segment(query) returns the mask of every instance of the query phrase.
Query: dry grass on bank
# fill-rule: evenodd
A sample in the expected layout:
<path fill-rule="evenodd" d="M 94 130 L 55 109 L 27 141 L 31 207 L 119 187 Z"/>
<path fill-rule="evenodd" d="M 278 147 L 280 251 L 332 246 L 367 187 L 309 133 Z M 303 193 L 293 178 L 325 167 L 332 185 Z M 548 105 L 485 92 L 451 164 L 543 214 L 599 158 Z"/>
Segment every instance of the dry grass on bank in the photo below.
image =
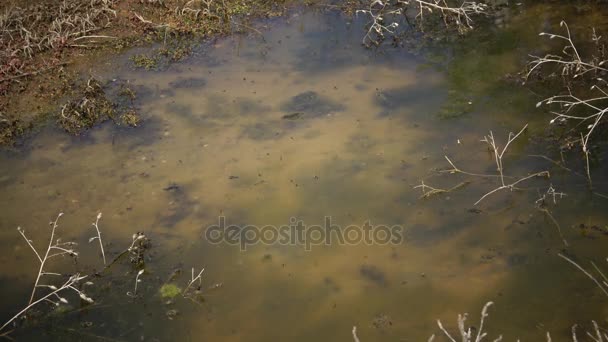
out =
<path fill-rule="evenodd" d="M 267 0 L 242 1 L 236 0 L 39 0 L 29 1 L 13 0 L 0 4 L 0 144 L 11 143 L 42 116 L 50 116 L 61 122 L 65 115 L 60 115 L 64 107 L 63 99 L 79 95 L 76 87 L 87 80 L 73 72 L 81 63 L 91 64 L 86 58 L 100 51 L 115 52 L 131 46 L 162 42 L 165 49 L 156 53 L 171 62 L 183 58 L 190 50 L 188 45 L 200 38 L 214 37 L 239 31 L 253 32 L 258 31 L 247 23 L 250 19 L 284 14 L 288 0 L 273 1 Z M 133 65 L 150 67 L 150 61 L 154 62 L 157 56 L 144 57 L 141 62 Z M 90 124 L 71 121 L 70 126 L 89 128 Z"/>

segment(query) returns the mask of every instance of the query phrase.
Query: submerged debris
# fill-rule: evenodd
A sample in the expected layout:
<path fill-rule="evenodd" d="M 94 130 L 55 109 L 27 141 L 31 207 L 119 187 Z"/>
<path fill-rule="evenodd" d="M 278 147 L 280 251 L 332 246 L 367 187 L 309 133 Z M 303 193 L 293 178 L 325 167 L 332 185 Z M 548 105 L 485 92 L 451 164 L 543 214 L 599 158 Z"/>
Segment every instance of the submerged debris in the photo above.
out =
<path fill-rule="evenodd" d="M 372 319 L 372 326 L 377 329 L 385 329 L 393 325 L 391 317 L 385 314 L 380 314 L 378 315 Z"/>
<path fill-rule="evenodd" d="M 61 109 L 61 113 L 59 119 L 59 124 L 68 132 L 72 134 L 79 134 L 82 130 L 90 128 L 98 123 L 114 117 L 115 113 L 114 107 L 111 102 L 107 99 L 103 90 L 99 82 L 93 78 L 89 78 L 83 91 L 82 96 L 65 104 Z"/>
<path fill-rule="evenodd" d="M 381 286 L 387 286 L 388 282 L 385 273 L 377 267 L 373 265 L 362 265 L 359 270 L 361 275 L 365 278 Z"/>
<path fill-rule="evenodd" d="M 138 54 L 140 55 L 135 55 L 130 58 L 133 62 L 135 67 L 140 68 L 142 68 L 146 70 L 153 70 L 157 68 L 158 64 L 158 58 L 156 57 L 150 57 L 146 55 L 142 54 Z"/>
<path fill-rule="evenodd" d="M 167 187 L 163 188 L 164 191 L 179 191 L 181 188 L 178 184 L 174 183 L 170 183 Z"/>
<path fill-rule="evenodd" d="M 173 320 L 178 314 L 179 316 L 179 311 L 175 309 L 171 309 L 171 310 L 166 311 L 166 315 L 169 320 Z"/>
<path fill-rule="evenodd" d="M 135 110 L 131 109 L 130 109 L 125 112 L 125 113 L 121 115 L 120 119 L 120 123 L 123 125 L 133 127 L 137 127 L 140 121 L 140 118 L 138 114 Z"/>
<path fill-rule="evenodd" d="M 0 111 L 0 145 L 4 145 L 13 142 L 15 138 L 21 135 L 25 129 L 19 119 L 12 119 L 6 118 Z"/>
<path fill-rule="evenodd" d="M 206 86 L 207 82 L 205 78 L 193 77 L 190 77 L 186 78 L 179 78 L 178 80 L 170 82 L 169 86 L 176 89 L 184 89 L 201 88 Z"/>
<path fill-rule="evenodd" d="M 162 286 L 159 290 L 160 294 L 163 299 L 171 299 L 181 294 L 182 292 L 181 288 L 180 288 L 176 285 L 172 283 L 167 283 Z"/>
<path fill-rule="evenodd" d="M 62 106 L 58 121 L 59 125 L 70 134 L 79 134 L 84 130 L 91 128 L 97 124 L 111 119 L 118 124 L 134 127 L 139 124 L 139 116 L 133 108 L 124 109 L 125 105 L 110 100 L 101 83 L 96 79 L 90 76 L 82 90 L 77 91 L 77 96 L 72 100 Z M 134 92 L 128 88 L 123 88 L 119 95 L 129 98 L 131 102 L 135 96 Z M 121 115 L 118 113 L 124 111 Z"/>
<path fill-rule="evenodd" d="M 305 114 L 301 112 L 294 112 L 296 113 L 287 114 L 282 116 L 282 119 L 291 120 L 295 120 L 300 118 Z"/>
<path fill-rule="evenodd" d="M 306 91 L 295 96 L 282 106 L 282 110 L 294 113 L 283 116 L 284 119 L 296 119 L 305 114 L 309 115 L 313 117 L 318 117 L 329 114 L 333 112 L 343 111 L 345 108 L 343 105 L 336 103 L 329 99 L 313 91 Z"/>

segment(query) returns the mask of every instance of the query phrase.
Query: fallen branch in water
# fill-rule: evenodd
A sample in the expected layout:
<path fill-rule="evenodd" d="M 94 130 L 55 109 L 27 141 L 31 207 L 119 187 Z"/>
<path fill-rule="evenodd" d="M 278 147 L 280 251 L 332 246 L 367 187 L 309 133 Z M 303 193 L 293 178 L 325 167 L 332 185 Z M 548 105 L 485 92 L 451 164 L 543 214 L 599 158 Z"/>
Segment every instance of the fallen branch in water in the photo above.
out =
<path fill-rule="evenodd" d="M 517 189 L 516 186 L 521 183 L 527 180 L 538 177 L 551 177 L 548 171 L 537 172 L 518 179 L 511 183 L 505 183 L 504 166 L 504 161 L 503 159 L 509 147 L 527 128 L 529 124 L 527 124 L 516 134 L 510 131 L 507 141 L 501 149 L 495 139 L 492 131 L 481 140 L 484 142 L 490 147 L 493 154 L 499 176 L 501 182 L 500 186 L 484 194 L 474 205 L 478 205 L 480 203 L 487 197 L 497 192 L 504 190 L 508 190 L 512 191 Z"/>
<path fill-rule="evenodd" d="M 549 178 L 551 174 L 547 171 L 542 171 L 527 176 L 520 179 L 512 183 L 503 185 L 488 192 L 475 202 L 474 205 L 477 205 L 483 201 L 487 197 L 493 194 L 502 190 L 506 190 L 507 189 L 511 191 L 519 189 L 515 186 L 527 180 L 538 177 L 544 177 Z"/>
<path fill-rule="evenodd" d="M 486 193 L 473 204 L 478 205 L 489 196 L 503 190 L 518 190 L 517 185 L 533 178 L 540 177 L 550 177 L 549 171 L 542 171 L 533 173 L 526 176 L 516 177 L 508 176 L 504 174 L 504 158 L 510 146 L 527 128 L 529 124 L 527 124 L 517 133 L 510 132 L 507 141 L 504 146 L 500 147 L 494 136 L 492 131 L 481 140 L 488 145 L 493 155 L 495 163 L 497 168 L 498 174 L 494 175 L 490 174 L 481 174 L 464 171 L 460 169 L 446 156 L 445 157 L 448 162 L 452 167 L 451 169 L 442 170 L 443 173 L 459 173 L 471 176 L 490 178 L 500 178 L 500 185 L 496 188 Z M 516 179 L 510 183 L 505 181 L 509 178 Z"/>
<path fill-rule="evenodd" d="M 516 141 L 528 127 L 527 123 L 525 126 L 516 133 L 510 132 L 506 142 L 503 147 L 498 143 L 492 131 L 481 140 L 483 142 L 487 144 L 492 155 L 497 169 L 497 174 L 487 174 L 475 173 L 461 170 L 449 157 L 444 156 L 451 168 L 438 171 L 439 173 L 460 174 L 475 177 L 494 179 L 498 178 L 500 182 L 498 186 L 482 195 L 473 205 L 477 206 L 487 198 L 492 195 L 501 191 L 506 190 L 512 191 L 521 190 L 518 186 L 527 181 L 539 177 L 550 178 L 550 172 L 545 170 L 537 172 L 524 176 L 513 177 L 505 174 L 505 158 L 510 146 Z M 568 243 L 563 235 L 561 227 L 559 223 L 548 208 L 548 199 L 552 200 L 553 204 L 556 204 L 558 199 L 563 198 L 566 194 L 558 191 L 550 184 L 547 190 L 542 194 L 539 193 L 539 197 L 535 203 L 535 208 L 544 214 L 551 222 L 555 226 L 564 245 L 568 247 Z M 439 194 L 451 192 L 470 183 L 469 181 L 462 182 L 449 189 L 436 188 L 421 181 L 421 184 L 414 186 L 414 189 L 422 189 L 422 194 L 419 199 L 430 197 Z M 531 155 L 535 157 L 541 157 L 554 163 L 556 162 L 544 156 Z"/>
<path fill-rule="evenodd" d="M 470 181 L 462 182 L 456 185 L 449 189 L 443 189 L 435 188 L 431 186 L 425 184 L 422 180 L 420 185 L 414 187 L 414 189 L 418 189 L 419 188 L 421 189 L 423 193 L 419 198 L 428 198 L 434 195 L 436 195 L 444 193 L 448 193 L 470 184 Z"/>

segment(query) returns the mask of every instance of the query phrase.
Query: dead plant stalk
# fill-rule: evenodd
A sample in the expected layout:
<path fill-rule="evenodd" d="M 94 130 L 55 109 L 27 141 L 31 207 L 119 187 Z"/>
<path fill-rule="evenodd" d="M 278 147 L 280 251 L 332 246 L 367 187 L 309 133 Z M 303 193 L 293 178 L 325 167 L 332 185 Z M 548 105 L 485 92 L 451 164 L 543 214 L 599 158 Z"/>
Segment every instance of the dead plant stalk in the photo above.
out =
<path fill-rule="evenodd" d="M 104 265 L 106 265 L 106 259 L 102 241 L 101 237 L 101 233 L 99 229 L 99 221 L 102 216 L 101 212 L 97 214 L 96 222 L 91 225 L 96 229 L 97 235 L 89 239 L 89 243 L 94 242 L 92 241 L 97 240 L 99 241 L 100 249 L 102 254 Z"/>
<path fill-rule="evenodd" d="M 464 1 L 458 6 L 452 6 L 448 4 L 446 0 L 370 0 L 368 8 L 357 10 L 356 14 L 364 14 L 370 17 L 371 22 L 363 40 L 364 45 L 371 43 L 377 45 L 385 39 L 385 34 L 395 35 L 395 31 L 400 25 L 395 21 L 388 21 L 389 17 L 396 19 L 403 16 L 409 24 L 408 12 L 413 12 L 417 13 L 414 19 L 422 23 L 424 22 L 425 13 L 431 14 L 438 13 L 443 20 L 446 27 L 455 26 L 460 33 L 464 33 L 473 28 L 472 15 L 486 15 L 487 5 L 481 2 L 469 1 Z"/>
<path fill-rule="evenodd" d="M 581 134 L 580 143 L 585 159 L 586 173 L 590 188 L 592 184 L 589 159 L 590 152 L 589 142 L 592 135 L 603 120 L 608 108 L 608 92 L 599 83 L 608 84 L 605 80 L 597 76 L 600 72 L 604 73 L 608 72 L 608 68 L 603 67 L 606 61 L 596 57 L 584 59 L 579 52 L 573 40 L 568 26 L 565 21 L 560 21 L 560 27 L 564 27 L 567 34 L 563 35 L 552 33 L 541 32 L 539 36 L 546 36 L 550 39 L 559 39 L 567 42 L 560 55 L 548 54 L 543 57 L 531 55 L 532 59 L 525 77 L 526 82 L 533 73 L 546 65 L 556 65 L 561 71 L 561 76 L 567 81 L 585 76 L 589 74 L 593 75 L 593 80 L 595 84 L 591 86 L 591 91 L 595 91 L 599 94 L 588 98 L 582 98 L 572 92 L 572 88 L 568 87 L 568 93 L 564 95 L 554 95 L 538 102 L 537 107 L 544 105 L 559 105 L 560 111 L 550 111 L 555 116 L 549 123 L 573 121 L 577 121 L 582 124 L 587 123 L 586 132 Z M 601 37 L 593 30 L 592 39 L 598 47 Z M 579 109 L 583 110 L 583 114 L 576 114 L 574 110 Z"/>
<path fill-rule="evenodd" d="M 186 287 L 183 292 L 183 295 L 186 296 L 188 292 L 188 291 L 197 280 L 199 283 L 199 287 L 201 286 L 202 282 L 202 275 L 205 270 L 205 268 L 202 268 L 200 272 L 195 277 L 195 270 L 193 267 L 191 270 L 191 279 L 187 286 Z"/>
<path fill-rule="evenodd" d="M 502 190 L 516 190 L 518 185 L 523 182 L 536 177 L 550 177 L 549 171 L 541 171 L 522 177 L 513 177 L 504 175 L 504 157 L 512 143 L 528 128 L 528 123 L 516 134 L 510 131 L 506 144 L 501 149 L 495 138 L 492 131 L 480 141 L 487 143 L 493 154 L 498 173 L 497 175 L 483 174 L 467 172 L 460 169 L 446 156 L 445 157 L 448 162 L 453 168 L 441 172 L 460 173 L 467 175 L 479 177 L 496 177 L 500 178 L 500 186 L 486 193 L 473 204 L 476 205 L 480 204 L 484 199 L 493 194 Z M 447 192 L 446 190 L 433 188 L 423 183 L 414 188 L 422 188 L 424 192 L 423 196 L 427 197 L 437 193 Z M 508 178 L 515 178 L 515 181 L 508 183 L 504 180 Z"/>
<path fill-rule="evenodd" d="M 63 215 L 63 213 L 59 213 L 55 220 L 50 222 L 51 230 L 49 241 L 46 250 L 42 255 L 34 246 L 32 241 L 25 235 L 25 231 L 20 227 L 17 228 L 20 234 L 34 253 L 40 264 L 36 278 L 28 304 L 19 312 L 0 327 L 0 331 L 4 330 L 5 328 L 19 317 L 36 305 L 42 302 L 49 302 L 55 305 L 67 304 L 68 300 L 60 295 L 61 292 L 68 290 L 75 292 L 81 299 L 89 303 L 93 303 L 93 300 L 84 293 L 82 289 L 78 289 L 75 285 L 88 276 L 82 276 L 78 273 L 70 276 L 62 285 L 58 286 L 42 283 L 42 278 L 46 276 L 61 276 L 62 274 L 54 272 L 49 272 L 45 271 L 45 267 L 50 259 L 60 256 L 67 255 L 75 257 L 79 254 L 70 247 L 77 244 L 73 242 L 62 242 L 56 235 L 59 220 Z M 52 291 L 35 300 L 36 293 L 39 288 L 46 288 Z M 91 285 L 92 283 L 88 282 L 83 285 Z"/>
<path fill-rule="evenodd" d="M 35 294 L 42 276 L 47 275 L 60 275 L 56 273 L 48 273 L 43 270 L 48 260 L 54 257 L 67 254 L 73 256 L 77 256 L 77 252 L 63 247 L 61 246 L 71 246 L 75 243 L 69 242 L 61 243 L 59 239 L 55 240 L 55 233 L 58 226 L 58 221 L 63 214 L 64 213 L 59 213 L 55 221 L 51 222 L 51 234 L 49 240 L 48 246 L 44 255 L 42 257 L 41 255 L 32 244 L 32 241 L 27 238 L 23 229 L 18 227 L 19 232 L 37 257 L 40 263 L 39 269 L 28 304 L 32 304 L 34 300 Z"/>
<path fill-rule="evenodd" d="M 485 198 L 499 191 L 507 189 L 513 191 L 519 183 L 523 182 L 532 178 L 543 176 L 549 177 L 549 171 L 543 171 L 532 174 L 519 179 L 509 184 L 505 183 L 504 168 L 504 163 L 503 158 L 509 147 L 527 128 L 529 124 L 527 124 L 516 134 L 510 131 L 507 142 L 501 150 L 495 139 L 492 131 L 486 136 L 481 141 L 486 143 L 491 148 L 499 174 L 501 183 L 501 186 L 490 191 L 482 196 L 474 205 L 476 205 L 483 201 Z"/>

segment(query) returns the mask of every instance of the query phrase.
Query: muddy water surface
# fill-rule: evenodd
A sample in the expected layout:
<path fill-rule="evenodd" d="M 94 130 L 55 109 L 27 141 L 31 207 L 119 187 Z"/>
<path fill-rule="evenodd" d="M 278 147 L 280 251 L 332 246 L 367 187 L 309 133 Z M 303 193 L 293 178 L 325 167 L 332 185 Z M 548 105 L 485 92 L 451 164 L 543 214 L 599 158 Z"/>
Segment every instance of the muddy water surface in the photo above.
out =
<path fill-rule="evenodd" d="M 513 10 L 500 26 L 451 45 L 432 45 L 414 53 L 412 48 L 385 47 L 371 51 L 360 47 L 363 25 L 332 13 L 298 12 L 281 21 L 268 24 L 263 40 L 257 35 L 223 39 L 199 48 L 190 59 L 159 72 L 132 71 L 126 55 L 93 72 L 108 80 L 127 80 L 137 92 L 144 121 L 135 131 L 104 125 L 79 138 L 68 137 L 49 127 L 33 138 L 22 151 L 1 154 L 0 221 L 2 317 L 8 317 L 26 302 L 37 266 L 33 256 L 14 228 L 21 225 L 38 246 L 43 246 L 48 232 L 47 222 L 62 210 L 60 236 L 81 242 L 79 266 L 65 260 L 55 267 L 66 273 L 75 269 L 100 270 L 97 248 L 86 240 L 95 234 L 90 224 L 100 210 L 104 215 L 100 223 L 108 255 L 115 256 L 130 244 L 132 233 L 143 230 L 152 241 L 137 299 L 129 298 L 137 272 L 126 262 L 94 280 L 96 304 L 85 309 L 74 303 L 67 310 L 42 317 L 16 337 L 33 340 L 60 339 L 263 341 L 281 338 L 292 340 L 350 340 L 352 325 L 357 325 L 361 341 L 394 340 L 421 341 L 436 332 L 437 317 L 453 330 L 457 312 L 470 312 L 473 326 L 485 301 L 496 301 L 488 325 L 493 333 L 535 341 L 551 330 L 554 337 L 568 336 L 571 324 L 597 320 L 606 324 L 607 301 L 592 283 L 557 256 L 565 247 L 552 222 L 533 205 L 551 183 L 569 193 L 552 209 L 570 246 L 568 252 L 584 261 L 605 259 L 606 201 L 586 193 L 585 179 L 528 155 L 546 152 L 534 139 L 545 134 L 546 115 L 535 107 L 538 96 L 501 77 L 518 71 L 532 45 L 521 38 L 556 22 L 550 15 L 543 24 L 534 18 L 543 8 L 529 7 Z M 307 251 L 304 245 L 257 244 L 242 250 L 239 246 L 209 243 L 205 238 L 206 228 L 217 223 L 220 216 L 235 225 L 287 225 L 293 217 L 307 224 L 322 224 L 327 216 L 338 226 L 373 224 L 404 227 L 404 240 L 397 244 L 318 245 Z M 510 175 L 523 175 L 546 169 L 552 171 L 552 180 L 532 179 L 526 191 L 498 193 L 475 207 L 474 202 L 497 185 L 497 179 L 437 172 L 450 167 L 446 155 L 461 169 L 476 173 L 496 174 L 492 156 L 479 140 L 491 129 L 500 141 L 527 123 L 531 127 L 511 148 L 507 161 Z M 192 268 L 205 267 L 202 301 L 160 298 L 159 288 L 168 281 L 185 288 Z M 445 190 L 464 182 L 466 186 L 421 201 L 418 186 L 422 182 Z M 602 187 L 607 168 L 595 166 L 596 186 Z M 175 269 L 183 270 L 177 277 L 170 277 Z"/>

